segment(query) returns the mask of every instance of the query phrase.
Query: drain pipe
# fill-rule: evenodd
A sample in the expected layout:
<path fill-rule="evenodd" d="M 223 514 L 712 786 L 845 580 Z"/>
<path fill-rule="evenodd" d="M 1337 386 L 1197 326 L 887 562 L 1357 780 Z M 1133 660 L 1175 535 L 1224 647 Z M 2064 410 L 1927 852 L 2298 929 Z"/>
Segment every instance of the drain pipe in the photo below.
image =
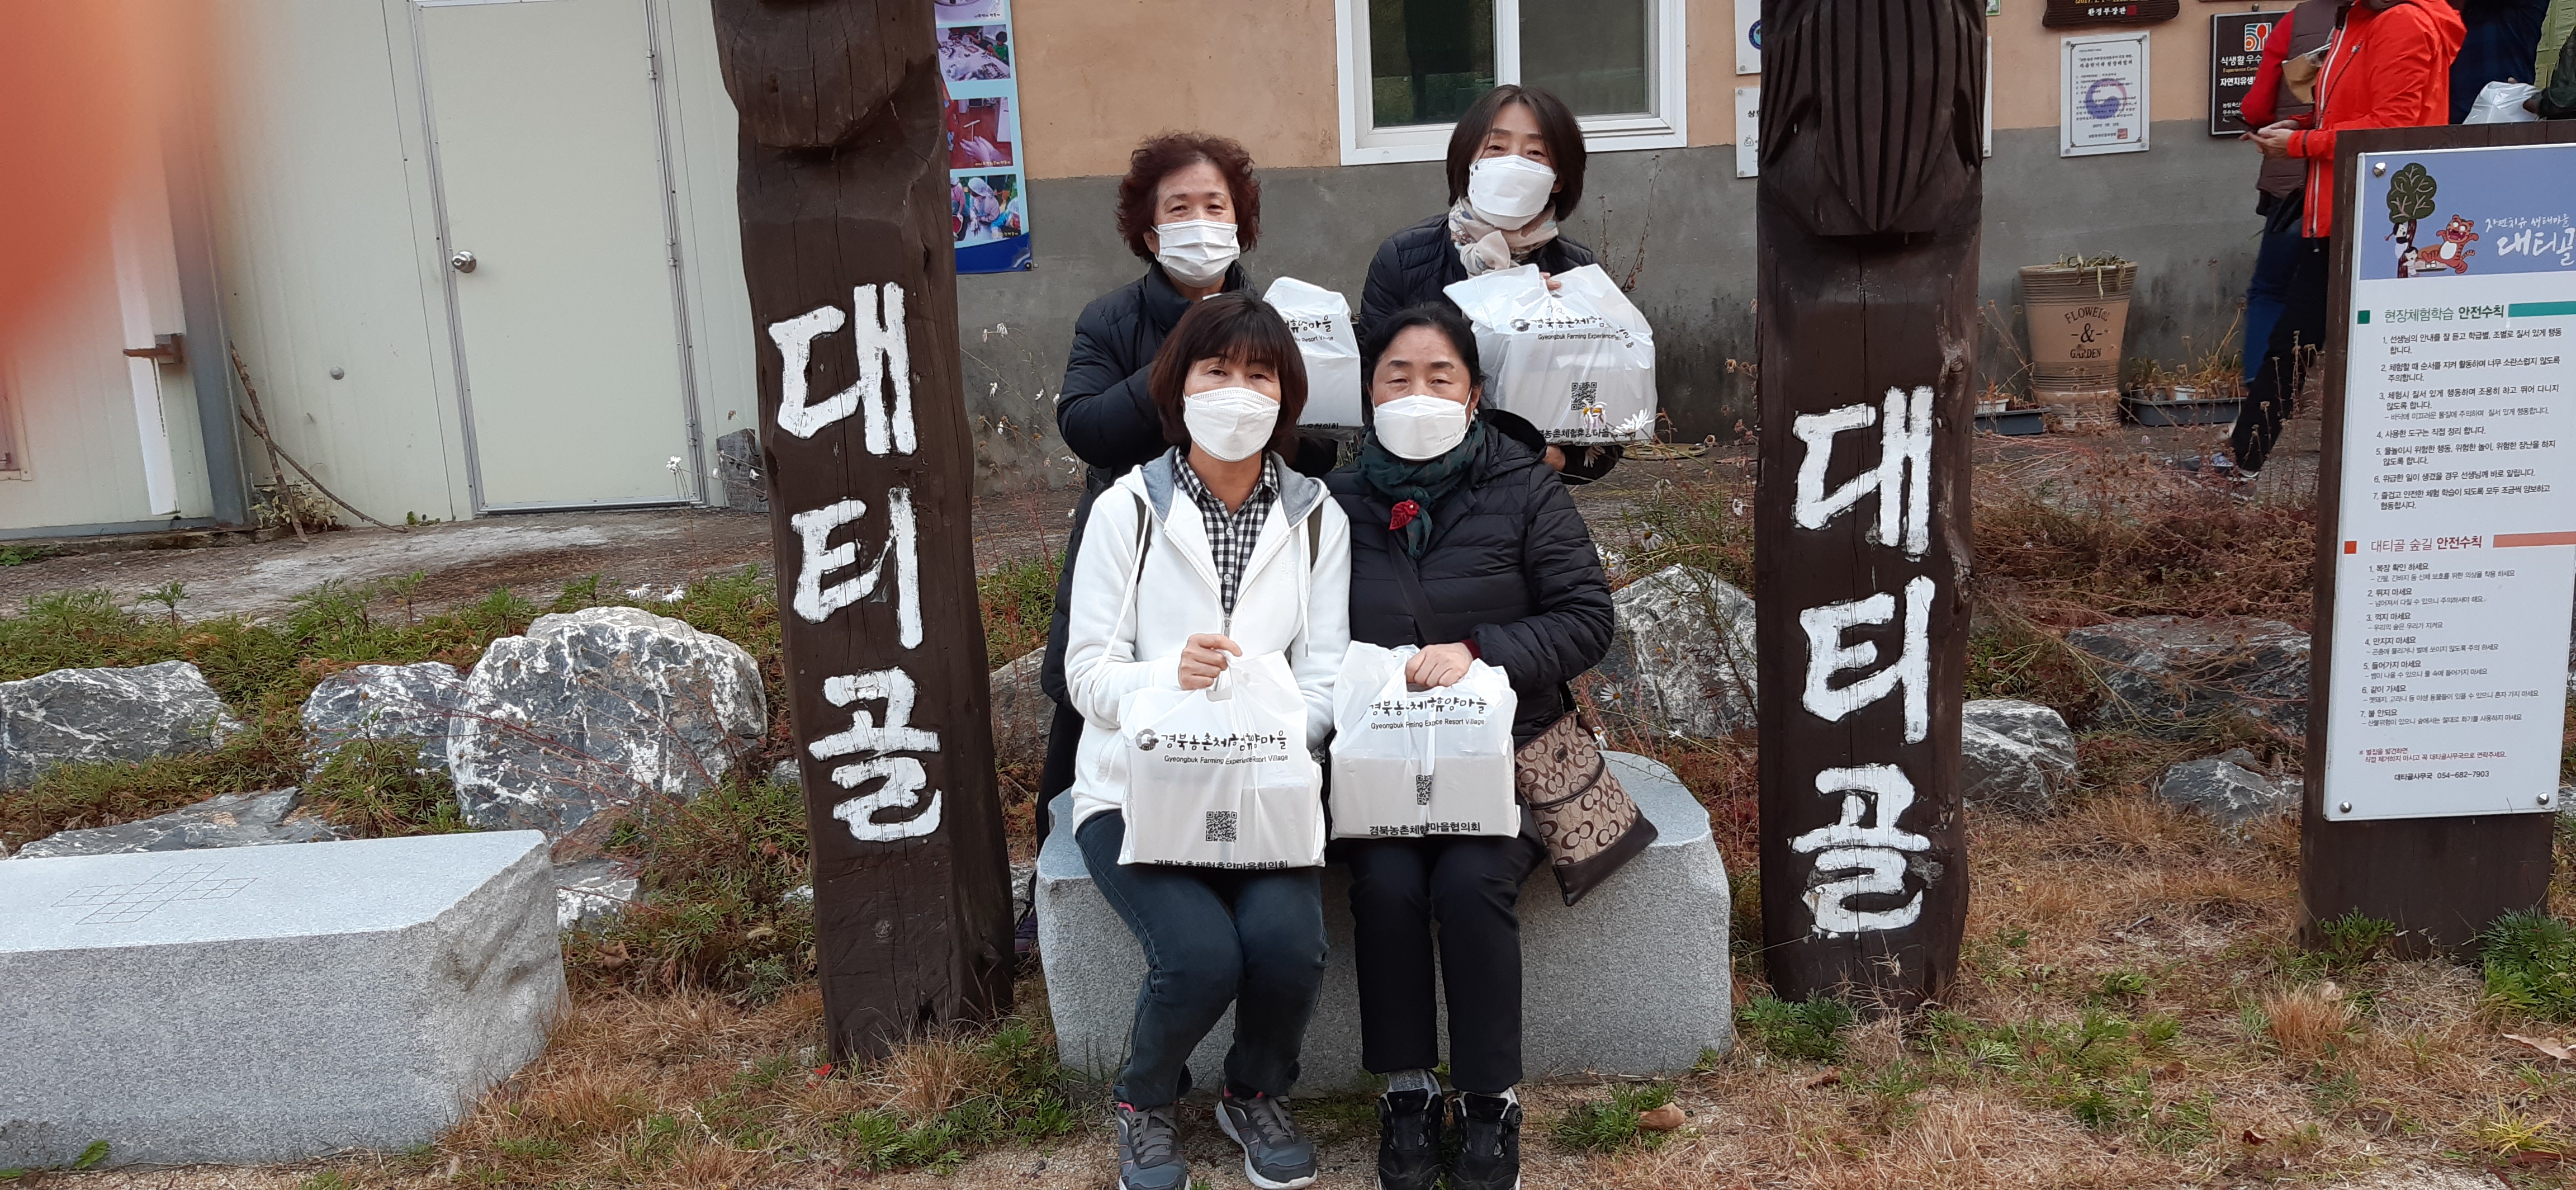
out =
<path fill-rule="evenodd" d="M 211 198 L 199 145 L 189 133 L 175 127 L 164 132 L 164 169 L 187 341 L 184 354 L 195 395 L 214 522 L 225 527 L 251 524 L 247 484 L 239 440 L 222 297 L 211 217 Z"/>

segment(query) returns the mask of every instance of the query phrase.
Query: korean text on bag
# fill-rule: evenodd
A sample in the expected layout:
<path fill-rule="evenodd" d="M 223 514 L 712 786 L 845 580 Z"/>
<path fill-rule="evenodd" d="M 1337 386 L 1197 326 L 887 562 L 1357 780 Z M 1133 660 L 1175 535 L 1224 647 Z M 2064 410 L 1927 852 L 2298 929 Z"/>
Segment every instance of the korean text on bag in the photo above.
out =
<path fill-rule="evenodd" d="M 1120 706 L 1121 741 L 1127 770 L 1126 831 L 1119 862 L 1252 869 L 1303 867 L 1321 865 L 1324 834 L 1320 768 L 1306 749 L 1306 705 L 1283 653 L 1234 658 L 1214 686 L 1194 692 L 1155 686 L 1128 694 Z"/>
<path fill-rule="evenodd" d="M 1419 650 L 1410 646 L 1393 650 L 1353 641 L 1335 684 L 1336 735 L 1332 745 L 1331 822 L 1335 838 L 1377 838 L 1451 834 L 1508 836 L 1520 831 L 1520 811 L 1514 783 L 1512 724 L 1518 701 L 1504 673 L 1476 660 L 1464 678 L 1450 686 L 1415 691 L 1404 678 L 1405 664 Z"/>

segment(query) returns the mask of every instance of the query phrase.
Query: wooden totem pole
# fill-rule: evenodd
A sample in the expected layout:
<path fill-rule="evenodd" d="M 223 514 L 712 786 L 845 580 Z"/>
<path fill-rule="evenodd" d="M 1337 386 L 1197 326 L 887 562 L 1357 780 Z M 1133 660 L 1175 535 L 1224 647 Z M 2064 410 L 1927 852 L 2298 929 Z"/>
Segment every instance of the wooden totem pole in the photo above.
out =
<path fill-rule="evenodd" d="M 1942 996 L 1954 976 L 1969 892 L 1959 795 L 1961 700 L 1968 620 L 1970 434 L 1981 187 L 1983 16 L 1979 0 L 1765 0 L 1765 86 L 1759 186 L 1760 468 L 1757 520 L 1763 910 L 1768 978 L 1785 999 L 1838 993 L 1899 1010 Z"/>
<path fill-rule="evenodd" d="M 713 11 L 725 82 L 740 115 L 739 207 L 759 366 L 760 435 L 769 482 L 790 709 L 807 802 L 820 974 L 834 1052 L 869 1057 L 927 1027 L 988 1016 L 1007 1005 L 1011 957 L 1008 872 L 992 759 L 987 670 L 971 546 L 972 453 L 960 382 L 951 228 L 932 6 L 924 0 L 716 0 Z"/>

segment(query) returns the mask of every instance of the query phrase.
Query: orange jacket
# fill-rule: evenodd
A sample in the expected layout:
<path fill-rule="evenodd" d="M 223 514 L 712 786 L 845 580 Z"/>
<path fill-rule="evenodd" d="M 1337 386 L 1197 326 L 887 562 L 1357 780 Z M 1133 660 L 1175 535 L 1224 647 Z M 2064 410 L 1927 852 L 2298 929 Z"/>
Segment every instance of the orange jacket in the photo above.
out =
<path fill-rule="evenodd" d="M 2306 120 L 2310 128 L 2290 135 L 2287 153 L 2308 162 L 2305 202 L 2305 235 L 2320 238 L 2332 234 L 2336 132 L 2343 129 L 2433 126 L 2448 124 L 2448 74 L 2465 34 L 2461 16 L 2443 0 L 2401 0 L 2383 11 L 2358 2 L 2349 6 L 2315 85 L 2316 111 Z"/>

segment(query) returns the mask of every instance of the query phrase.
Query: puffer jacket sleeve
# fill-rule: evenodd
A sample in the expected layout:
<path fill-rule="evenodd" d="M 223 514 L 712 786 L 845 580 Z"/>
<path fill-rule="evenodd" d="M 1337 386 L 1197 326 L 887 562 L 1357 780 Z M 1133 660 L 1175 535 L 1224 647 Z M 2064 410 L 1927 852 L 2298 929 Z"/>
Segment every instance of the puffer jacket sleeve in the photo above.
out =
<path fill-rule="evenodd" d="M 1076 558 L 1067 618 L 1066 685 L 1071 707 L 1104 730 L 1117 730 L 1119 704 L 1128 693 L 1151 686 L 1178 686 L 1177 656 L 1147 661 L 1136 660 L 1139 617 L 1151 614 L 1148 593 L 1132 592 L 1139 571 L 1140 519 L 1147 516 L 1138 498 L 1124 487 L 1110 489 L 1094 502 Z"/>
<path fill-rule="evenodd" d="M 1061 435 L 1076 455 L 1088 464 L 1116 471 L 1141 464 L 1161 454 L 1166 446 L 1160 414 L 1152 402 L 1149 389 L 1150 359 L 1133 368 L 1123 366 L 1114 345 L 1121 340 L 1113 323 L 1116 313 L 1097 301 L 1078 318 L 1064 381 L 1055 406 Z"/>
<path fill-rule="evenodd" d="M 1523 555 L 1524 578 L 1537 613 L 1515 622 L 1478 625 L 1470 635 L 1482 660 L 1504 670 L 1517 689 L 1544 689 L 1570 680 L 1595 665 L 1607 651 L 1613 633 L 1613 609 L 1602 564 L 1588 530 L 1567 491 L 1544 466 L 1524 470 L 1528 532 Z"/>
<path fill-rule="evenodd" d="M 1308 708 L 1307 747 L 1322 747 L 1334 727 L 1334 686 L 1350 641 L 1349 596 L 1351 565 L 1351 534 L 1348 520 L 1333 495 L 1320 497 L 1320 541 L 1313 563 L 1305 631 L 1292 650 L 1292 669 Z M 1302 535 L 1303 525 L 1294 527 Z"/>

